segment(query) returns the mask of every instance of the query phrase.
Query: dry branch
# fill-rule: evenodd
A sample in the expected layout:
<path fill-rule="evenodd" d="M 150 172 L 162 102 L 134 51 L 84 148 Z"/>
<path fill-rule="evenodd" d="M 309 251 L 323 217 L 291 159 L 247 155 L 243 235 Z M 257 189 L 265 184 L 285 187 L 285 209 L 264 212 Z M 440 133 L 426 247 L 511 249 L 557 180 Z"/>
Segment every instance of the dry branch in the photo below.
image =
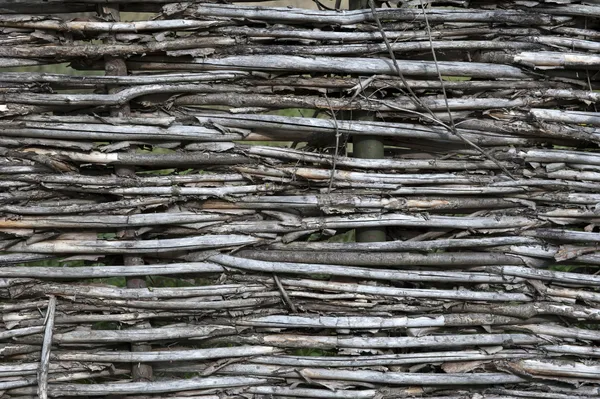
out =
<path fill-rule="evenodd" d="M 528 2 L 405 1 L 376 8 L 373 1 L 352 1 L 353 11 L 327 9 L 341 4 L 318 4 L 321 10 L 233 4 L 124 0 L 109 4 L 99 0 L 12 0 L 0 6 L 0 66 L 46 66 L 70 60 L 74 69 L 118 71 L 118 76 L 77 76 L 71 68 L 62 73 L 0 72 L 0 389 L 7 398 L 67 396 L 256 397 L 269 396 L 337 398 L 429 397 L 442 399 L 535 397 L 553 399 L 598 397 L 600 299 L 598 205 L 600 123 L 596 111 L 599 100 L 598 6 L 572 0 Z M 363 159 L 351 142 L 357 137 L 376 139 L 384 145 L 384 159 Z M 386 242 L 353 242 L 356 229 L 386 227 Z M 150 364 L 166 378 L 141 382 L 143 368 Z M 130 22 L 120 22 L 119 11 L 145 12 Z M 50 296 L 54 317 L 43 318 Z M 73 14 L 99 10 L 101 18 Z"/>
<path fill-rule="evenodd" d="M 184 15 L 207 17 L 218 17 L 241 18 L 274 22 L 294 23 L 304 25 L 312 24 L 349 25 L 375 21 L 370 10 L 354 10 L 341 13 L 334 11 L 316 11 L 296 8 L 272 7 L 258 7 L 231 5 L 209 4 L 203 4 L 197 6 L 193 5 L 184 11 Z M 552 25 L 560 21 L 567 21 L 571 18 L 555 17 L 537 12 L 527 12 L 511 10 L 496 10 L 492 11 L 480 10 L 442 9 L 433 8 L 426 10 L 426 16 L 430 22 L 500 22 L 518 24 L 526 26 L 537 25 Z M 394 9 L 381 8 L 376 11 L 380 18 L 385 21 L 424 21 L 424 14 L 421 10 L 408 8 Z"/>
<path fill-rule="evenodd" d="M 148 56 L 148 60 L 132 57 L 128 63 L 128 68 L 134 70 L 178 70 L 203 71 L 226 70 L 230 69 L 246 71 L 250 70 L 276 72 L 290 71 L 308 73 L 369 74 L 396 75 L 395 69 L 389 59 L 377 58 L 337 57 L 318 56 L 307 58 L 298 56 L 276 55 L 263 56 L 249 55 L 238 55 L 219 58 L 195 58 L 190 62 L 186 60 L 160 59 L 154 59 Z M 486 78 L 527 79 L 530 77 L 518 68 L 512 66 L 487 63 L 479 63 L 453 62 L 449 61 L 439 63 L 442 74 L 450 76 L 466 76 L 474 78 Z M 413 61 L 407 60 L 401 64 L 401 72 L 408 76 L 437 77 L 436 63 L 428 61 Z"/>
<path fill-rule="evenodd" d="M 195 378 L 183 380 L 173 380 L 166 382 L 133 382 L 125 384 L 117 383 L 95 384 L 49 384 L 49 395 L 76 396 L 103 396 L 111 394 L 137 394 L 141 392 L 147 394 L 176 392 L 203 389 L 209 389 L 245 387 L 264 384 L 268 382 L 268 379 L 247 377 L 208 377 L 204 378 Z"/>
<path fill-rule="evenodd" d="M 176 239 L 128 241 L 117 241 L 97 240 L 93 241 L 61 240 L 47 240 L 42 242 L 29 244 L 25 242 L 18 243 L 5 249 L 6 252 L 41 253 L 54 254 L 58 253 L 107 254 L 122 254 L 126 253 L 133 254 L 157 254 L 163 252 L 168 252 L 205 249 L 253 244 L 262 242 L 262 239 L 241 235 L 234 235 L 230 236 L 201 236 Z"/>
<path fill-rule="evenodd" d="M 45 325 L 45 330 L 38 373 L 37 375 L 38 379 L 38 396 L 42 399 L 46 399 L 48 396 L 48 377 L 50 366 L 50 358 L 51 354 L 50 352 L 52 343 L 56 303 L 56 299 L 54 296 L 50 296 L 47 309 Z"/>

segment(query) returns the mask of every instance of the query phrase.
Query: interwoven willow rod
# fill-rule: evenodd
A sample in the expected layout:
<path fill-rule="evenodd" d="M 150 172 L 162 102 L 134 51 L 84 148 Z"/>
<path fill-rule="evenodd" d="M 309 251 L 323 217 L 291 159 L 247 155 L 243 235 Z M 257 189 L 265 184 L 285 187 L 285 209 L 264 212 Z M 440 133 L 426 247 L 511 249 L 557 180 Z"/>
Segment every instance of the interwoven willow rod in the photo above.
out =
<path fill-rule="evenodd" d="M 563 399 L 600 397 L 600 286 L 599 267 L 600 141 L 600 6 L 596 1 L 429 0 L 354 2 L 352 11 L 338 1 L 305 2 L 305 8 L 267 2 L 261 5 L 155 0 L 5 0 L 0 7 L 0 399 L 60 397 L 211 398 L 400 398 Z M 380 155 L 365 154 L 361 141 L 380 145 Z"/>

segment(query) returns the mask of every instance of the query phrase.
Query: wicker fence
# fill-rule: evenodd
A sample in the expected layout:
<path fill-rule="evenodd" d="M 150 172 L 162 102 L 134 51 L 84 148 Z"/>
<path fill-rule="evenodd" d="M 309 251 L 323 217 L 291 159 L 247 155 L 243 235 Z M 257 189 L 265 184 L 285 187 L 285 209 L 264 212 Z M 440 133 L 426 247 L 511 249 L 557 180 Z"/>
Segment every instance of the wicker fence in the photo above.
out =
<path fill-rule="evenodd" d="M 600 332 L 599 251 L 600 235 L 600 116 L 595 108 L 600 98 L 600 5 L 576 1 L 409 1 L 385 3 L 352 0 L 349 10 L 332 1 L 317 2 L 318 9 L 154 0 L 122 0 L 112 5 L 100 0 L 2 0 L 0 12 L 0 398 L 68 397 L 237 398 L 391 398 L 484 399 L 533 398 L 562 399 L 600 397 Z M 42 72 L 57 63 L 64 73 Z"/>

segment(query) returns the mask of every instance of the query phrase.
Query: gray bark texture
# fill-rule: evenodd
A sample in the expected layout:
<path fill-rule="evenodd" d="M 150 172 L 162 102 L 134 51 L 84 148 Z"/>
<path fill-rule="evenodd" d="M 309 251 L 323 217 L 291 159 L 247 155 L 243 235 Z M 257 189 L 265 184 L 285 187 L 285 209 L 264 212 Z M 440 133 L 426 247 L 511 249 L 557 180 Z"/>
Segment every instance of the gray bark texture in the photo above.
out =
<path fill-rule="evenodd" d="M 131 0 L 0 0 L 0 399 L 65 398 L 174 399 L 271 398 L 600 399 L 600 230 L 600 113 L 600 4 L 596 1 L 373 0 L 290 2 Z"/>

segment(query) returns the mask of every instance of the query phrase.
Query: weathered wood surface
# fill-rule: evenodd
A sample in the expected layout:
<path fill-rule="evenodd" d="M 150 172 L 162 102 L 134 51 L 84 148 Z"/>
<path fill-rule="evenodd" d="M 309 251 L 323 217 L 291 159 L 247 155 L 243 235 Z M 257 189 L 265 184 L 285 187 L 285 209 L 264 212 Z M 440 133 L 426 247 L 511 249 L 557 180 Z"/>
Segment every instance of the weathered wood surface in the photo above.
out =
<path fill-rule="evenodd" d="M 0 398 L 132 396 L 150 398 L 387 398 L 410 397 L 505 399 L 530 397 L 553 399 L 600 398 L 600 307 L 599 246 L 600 119 L 597 108 L 600 97 L 600 5 L 593 1 L 441 1 L 365 2 L 360 10 L 335 10 L 336 1 L 321 2 L 319 10 L 263 5 L 123 0 L 108 5 L 102 0 L 8 0 L 0 3 Z M 352 143 L 355 137 L 377 137 L 385 146 L 385 159 L 354 158 Z M 388 242 L 353 242 L 355 229 L 386 227 Z M 6 67 L 50 65 L 69 62 L 65 73 L 6 71 Z M 121 21 L 117 10 L 152 13 Z"/>

